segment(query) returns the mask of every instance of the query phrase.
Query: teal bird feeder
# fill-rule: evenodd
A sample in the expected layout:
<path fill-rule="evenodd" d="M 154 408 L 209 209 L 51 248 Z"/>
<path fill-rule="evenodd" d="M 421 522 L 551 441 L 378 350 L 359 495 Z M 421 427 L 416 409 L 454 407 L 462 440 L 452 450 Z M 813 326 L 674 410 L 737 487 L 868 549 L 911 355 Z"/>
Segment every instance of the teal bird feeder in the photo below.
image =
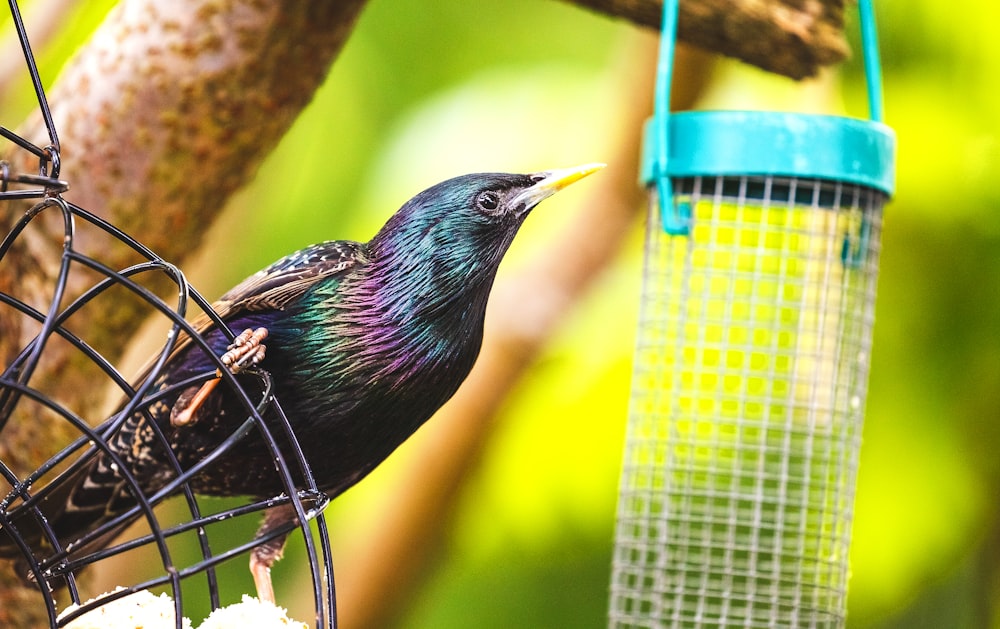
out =
<path fill-rule="evenodd" d="M 873 11 L 870 0 L 860 0 L 860 20 L 869 102 L 869 120 L 793 113 L 729 111 L 668 112 L 669 94 L 679 1 L 665 1 L 655 114 L 647 124 L 641 177 L 651 194 L 642 299 L 616 528 L 609 615 L 611 627 L 842 627 L 845 623 L 849 544 L 870 361 L 882 212 L 894 186 L 895 134 L 882 123 L 881 82 Z"/>

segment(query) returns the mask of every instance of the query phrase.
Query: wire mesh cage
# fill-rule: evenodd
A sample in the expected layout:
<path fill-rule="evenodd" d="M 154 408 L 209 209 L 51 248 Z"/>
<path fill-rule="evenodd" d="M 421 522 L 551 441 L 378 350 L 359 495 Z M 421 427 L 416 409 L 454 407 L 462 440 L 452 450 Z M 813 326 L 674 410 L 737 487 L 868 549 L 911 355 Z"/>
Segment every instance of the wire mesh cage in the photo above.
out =
<path fill-rule="evenodd" d="M 144 589 L 171 595 L 175 627 L 183 627 L 196 599 L 210 611 L 232 601 L 224 597 L 238 595 L 220 583 L 219 568 L 236 560 L 244 566 L 250 550 L 298 531 L 306 551 L 295 556 L 308 565 L 316 627 L 336 626 L 332 563 L 322 511 L 329 500 L 316 486 L 295 436 L 272 391 L 268 372 L 251 368 L 236 376 L 220 359 L 218 350 L 186 320 L 193 314 L 205 313 L 231 342 L 235 336 L 177 268 L 111 224 L 61 197 L 69 184 L 59 179 L 59 141 L 15 2 L 10 6 L 50 143 L 40 146 L 1 126 L 5 153 L 19 156 L 0 165 L 0 333 L 7 350 L 0 375 L 0 531 L 4 558 L 18 561 L 20 574 L 34 585 L 52 627 L 64 626 L 88 611 Z M 245 417 L 192 461 L 173 454 L 171 436 L 150 417 L 157 405 L 214 378 L 241 400 Z M 48 520 L 44 504 L 59 497 L 57 478 L 91 464 L 99 458 L 118 479 L 117 514 L 91 530 L 69 534 Z M 199 473 L 209 465 L 220 465 L 250 439 L 263 444 L 274 462 L 273 470 L 256 470 L 265 485 L 279 489 L 263 499 L 208 500 L 196 495 Z M 119 370 L 122 322 L 107 313 L 127 313 L 128 319 L 154 318 L 167 339 L 137 381 Z M 118 445 L 129 440 L 137 418 L 143 418 L 148 440 L 169 469 L 154 482 L 141 478 L 143 471 L 124 463 Z M 203 353 L 214 368 L 166 388 L 158 378 L 170 355 L 180 349 Z M 143 565 L 143 571 L 114 571 L 114 592 L 99 596 L 79 574 L 93 565 Z M 295 520 L 260 537 L 254 534 L 262 515 L 276 509 L 293 510 Z M 15 164 L 37 162 L 37 172 L 22 172 Z M 108 259 L 131 261 L 126 266 L 108 266 Z M 60 616 L 69 602 L 77 606 Z"/>
<path fill-rule="evenodd" d="M 849 543 L 872 338 L 882 212 L 892 188 L 894 140 L 891 131 L 878 122 L 771 112 L 686 112 L 670 115 L 659 109 L 647 128 L 644 180 L 651 188 L 642 298 L 627 437 L 619 499 L 609 615 L 611 627 L 842 627 L 845 619 Z M 661 67 L 671 62 L 677 2 L 665 4 Z M 658 105 L 668 102 L 669 68 L 662 74 Z M 873 117 L 880 115 L 878 95 L 869 83 Z"/>
<path fill-rule="evenodd" d="M 883 195 L 872 190 L 823 181 L 717 177 L 678 180 L 676 192 L 693 207 L 694 228 L 687 238 L 663 233 L 658 207 L 651 216 L 630 428 L 620 500 L 612 610 L 616 626 L 835 626 L 844 606 L 851 513 L 867 375 L 878 259 L 878 239 Z M 860 258 L 858 266 L 844 263 L 845 247 Z"/>

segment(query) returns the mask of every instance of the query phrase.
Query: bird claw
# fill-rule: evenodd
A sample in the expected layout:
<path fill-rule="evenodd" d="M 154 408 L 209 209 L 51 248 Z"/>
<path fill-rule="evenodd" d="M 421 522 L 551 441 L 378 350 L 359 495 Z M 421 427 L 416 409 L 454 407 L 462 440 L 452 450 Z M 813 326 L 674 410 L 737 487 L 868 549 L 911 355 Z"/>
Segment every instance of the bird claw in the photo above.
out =
<path fill-rule="evenodd" d="M 258 364 L 263 361 L 266 353 L 266 346 L 262 342 L 268 335 L 268 330 L 262 326 L 255 329 L 246 329 L 234 339 L 233 343 L 227 347 L 227 352 L 222 355 L 221 362 L 235 375 L 247 368 Z"/>
<path fill-rule="evenodd" d="M 232 374 L 236 375 L 247 369 L 260 363 L 264 359 L 266 352 L 266 346 L 261 342 L 268 336 L 268 330 L 262 327 L 255 329 L 246 329 L 234 339 L 220 359 Z M 176 427 L 187 425 L 195 419 L 195 414 L 217 385 L 221 377 L 221 373 L 217 372 L 216 377 L 206 382 L 192 395 L 186 399 L 183 397 L 178 400 L 171 412 L 170 419 L 172 425 Z"/>

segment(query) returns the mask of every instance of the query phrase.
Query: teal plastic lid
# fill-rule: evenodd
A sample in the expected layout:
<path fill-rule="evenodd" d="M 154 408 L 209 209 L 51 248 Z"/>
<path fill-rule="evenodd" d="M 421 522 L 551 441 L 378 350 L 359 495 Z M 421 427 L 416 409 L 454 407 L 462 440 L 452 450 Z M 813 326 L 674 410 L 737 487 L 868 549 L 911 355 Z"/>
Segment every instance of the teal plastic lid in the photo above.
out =
<path fill-rule="evenodd" d="M 667 138 L 663 138 L 662 128 L 651 119 L 646 123 L 641 178 L 646 186 L 655 184 L 657 176 L 664 174 L 672 178 L 702 176 L 772 176 L 825 179 L 871 187 L 891 196 L 895 187 L 895 135 L 891 128 L 880 122 L 838 116 L 758 111 L 689 111 L 669 114 Z M 657 156 L 662 154 L 661 141 L 667 141 L 666 173 L 656 173 Z"/>

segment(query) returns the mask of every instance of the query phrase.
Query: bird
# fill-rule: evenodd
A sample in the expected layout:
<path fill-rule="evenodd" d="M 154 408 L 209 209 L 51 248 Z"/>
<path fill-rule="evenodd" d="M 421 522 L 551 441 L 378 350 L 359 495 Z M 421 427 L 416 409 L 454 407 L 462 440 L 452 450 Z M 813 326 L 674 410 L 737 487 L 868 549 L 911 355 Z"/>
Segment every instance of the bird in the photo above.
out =
<path fill-rule="evenodd" d="M 255 369 L 271 374 L 274 394 L 289 422 L 319 489 L 331 500 L 361 480 L 434 414 L 458 389 L 477 359 L 482 342 L 487 301 L 501 261 L 526 217 L 537 204 L 570 184 L 605 167 L 602 163 L 528 174 L 480 173 L 458 176 L 425 189 L 402 205 L 367 243 L 334 239 L 289 254 L 230 289 L 211 306 L 229 330 L 223 330 L 205 316 L 191 325 L 223 364 L 242 379 Z M 247 419 L 247 412 L 231 387 L 219 386 L 221 373 L 204 380 L 196 377 L 216 370 L 217 362 L 189 337 L 176 343 L 151 386 L 161 396 L 144 410 L 106 420 L 120 426 L 107 439 L 107 450 L 92 450 L 87 460 L 68 468 L 38 492 L 38 498 L 0 515 L 33 550 L 51 544 L 53 534 L 62 548 L 78 554 L 107 546 L 139 513 L 82 545 L 75 541 L 135 507 L 138 501 L 120 468 L 125 465 L 146 497 L 163 489 L 182 471 L 197 465 Z M 275 460 L 260 432 L 253 431 L 190 478 L 190 486 L 197 495 L 266 498 L 287 491 L 275 471 Z M 296 512 L 287 503 L 266 511 L 256 539 L 271 538 L 251 550 L 249 564 L 259 599 L 274 601 L 270 569 L 279 558 Z M 0 557 L 22 557 L 25 549 L 0 526 Z M 274 429 L 280 449 L 286 452 L 290 443 Z M 41 515 L 52 531 L 42 533 Z M 274 421 L 270 411 L 264 411 L 264 422 Z"/>

